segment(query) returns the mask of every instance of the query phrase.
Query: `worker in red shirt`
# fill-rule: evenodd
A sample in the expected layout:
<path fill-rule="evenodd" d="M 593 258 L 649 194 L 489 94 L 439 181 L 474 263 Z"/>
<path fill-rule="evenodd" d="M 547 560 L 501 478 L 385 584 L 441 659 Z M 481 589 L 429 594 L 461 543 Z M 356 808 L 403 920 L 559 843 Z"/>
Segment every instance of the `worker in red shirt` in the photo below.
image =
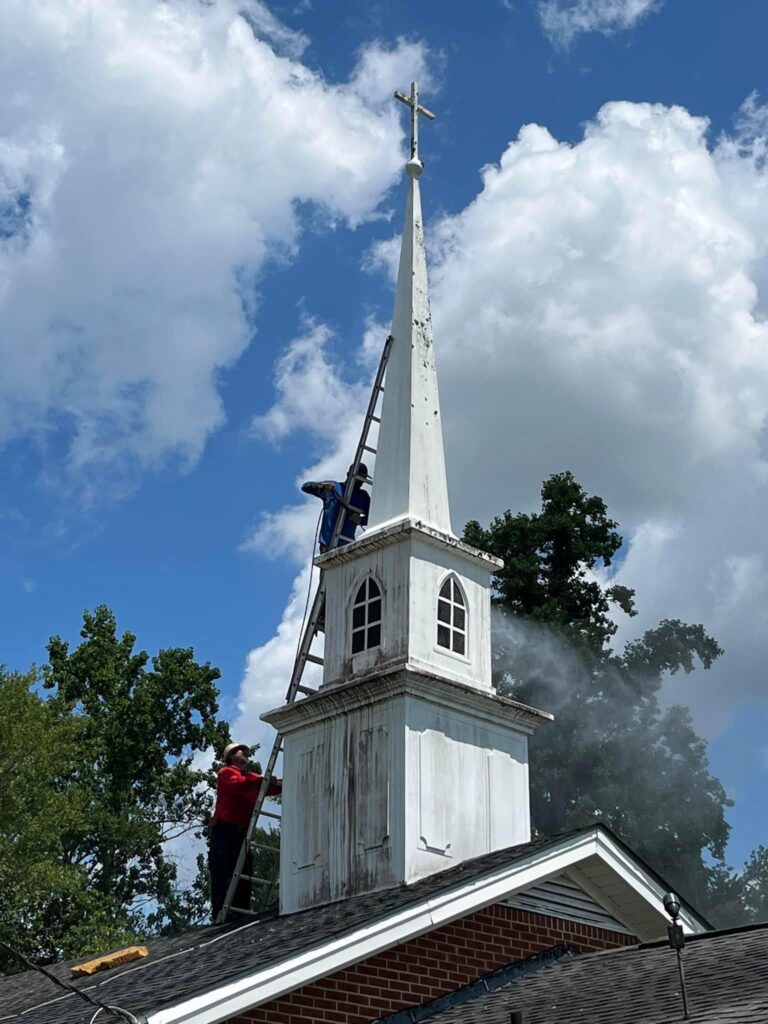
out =
<path fill-rule="evenodd" d="M 246 744 L 230 743 L 225 748 L 222 755 L 223 765 L 218 771 L 215 808 L 211 823 L 209 846 L 209 867 L 211 878 L 212 917 L 215 922 L 224 903 L 227 891 L 264 776 L 250 770 L 249 762 L 250 749 Z M 247 879 L 240 879 L 233 901 L 234 908 L 250 909 L 251 885 Z M 278 796 L 282 790 L 282 780 L 272 778 L 269 785 L 268 796 Z M 243 874 L 253 874 L 252 858 L 249 850 L 242 870 Z"/>

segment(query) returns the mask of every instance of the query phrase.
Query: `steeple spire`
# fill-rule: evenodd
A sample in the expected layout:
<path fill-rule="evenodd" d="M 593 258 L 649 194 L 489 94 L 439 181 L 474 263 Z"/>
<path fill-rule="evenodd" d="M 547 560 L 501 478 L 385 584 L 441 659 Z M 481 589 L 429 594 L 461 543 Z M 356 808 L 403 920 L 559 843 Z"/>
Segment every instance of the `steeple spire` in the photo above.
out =
<path fill-rule="evenodd" d="M 283 914 L 356 894 L 412 882 L 478 855 L 530 840 L 527 738 L 548 716 L 496 695 L 492 684 L 490 582 L 503 562 L 462 542 L 451 533 L 418 180 L 423 168 L 418 152 L 417 119 L 429 115 L 419 104 L 415 83 L 408 98 L 395 94 L 410 108 L 412 133 L 407 208 L 380 420 L 368 530 L 352 543 L 328 549 L 317 558 L 325 586 L 323 658 L 323 682 L 318 692 L 261 716 L 276 727 L 283 739 L 284 779 L 280 855 L 280 901 Z"/>
<path fill-rule="evenodd" d="M 434 354 L 419 182 L 423 167 L 418 151 L 418 119 L 420 115 L 432 120 L 435 115 L 420 105 L 416 83 L 412 83 L 410 98 L 396 91 L 395 97 L 411 109 L 411 141 L 410 158 L 406 164 L 409 186 L 392 323 L 393 342 L 387 368 L 368 532 L 403 518 L 419 521 L 439 531 L 452 535 L 448 499 L 436 369 Z"/>

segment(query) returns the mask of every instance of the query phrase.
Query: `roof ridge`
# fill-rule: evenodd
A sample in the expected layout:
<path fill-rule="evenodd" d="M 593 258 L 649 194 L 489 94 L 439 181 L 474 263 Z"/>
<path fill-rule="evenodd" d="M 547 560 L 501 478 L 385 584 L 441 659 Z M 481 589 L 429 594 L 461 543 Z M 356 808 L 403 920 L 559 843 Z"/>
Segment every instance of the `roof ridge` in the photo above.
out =
<path fill-rule="evenodd" d="M 751 922 L 741 925 L 735 925 L 719 929 L 714 929 L 701 933 L 685 934 L 686 943 L 746 932 L 753 931 L 758 931 L 762 929 L 768 929 L 768 921 L 762 921 L 760 922 Z M 667 944 L 667 938 L 662 938 L 655 940 L 651 940 L 638 944 L 644 948 L 650 948 L 661 945 Z"/>

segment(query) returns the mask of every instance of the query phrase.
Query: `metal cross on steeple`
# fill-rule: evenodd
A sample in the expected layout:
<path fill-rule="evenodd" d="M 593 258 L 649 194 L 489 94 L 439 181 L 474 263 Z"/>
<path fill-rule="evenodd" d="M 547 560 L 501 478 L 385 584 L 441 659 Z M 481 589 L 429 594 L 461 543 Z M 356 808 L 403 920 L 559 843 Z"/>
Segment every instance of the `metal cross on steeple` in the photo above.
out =
<path fill-rule="evenodd" d="M 435 120 L 435 114 L 419 104 L 417 83 L 412 82 L 410 96 L 407 96 L 398 91 L 394 91 L 394 97 L 401 102 L 410 108 L 411 122 L 411 136 L 410 161 L 419 161 L 418 148 L 418 115 L 422 115 L 429 120 Z"/>

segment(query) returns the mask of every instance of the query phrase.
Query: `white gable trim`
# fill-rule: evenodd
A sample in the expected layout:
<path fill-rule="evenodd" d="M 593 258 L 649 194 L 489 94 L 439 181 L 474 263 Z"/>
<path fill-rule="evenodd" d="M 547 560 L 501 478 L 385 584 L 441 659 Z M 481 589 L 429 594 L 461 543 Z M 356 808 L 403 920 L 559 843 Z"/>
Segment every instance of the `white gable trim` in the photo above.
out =
<path fill-rule="evenodd" d="M 650 912 L 657 923 L 654 936 L 621 911 L 625 922 L 640 939 L 658 936 L 668 919 L 663 909 L 663 887 L 597 825 L 593 830 L 571 837 L 522 857 L 481 877 L 379 920 L 243 978 L 170 1007 L 148 1015 L 148 1024 L 216 1024 L 377 954 L 495 903 L 512 894 L 595 858 L 609 871 L 612 881 L 630 895 L 634 893 L 641 908 Z M 706 923 L 684 908 L 679 916 L 686 933 L 707 931 Z"/>
<path fill-rule="evenodd" d="M 636 921 L 633 927 L 633 917 L 616 908 L 617 916 L 627 924 L 642 941 L 649 940 L 665 933 L 667 926 L 671 923 L 663 904 L 664 896 L 668 890 L 647 871 L 642 864 L 623 848 L 604 830 L 598 828 L 595 835 L 596 851 L 616 872 L 636 895 L 647 902 L 661 920 L 662 926 L 655 934 L 644 935 L 642 929 L 638 932 Z M 709 930 L 711 926 L 691 909 L 681 908 L 679 920 L 686 934 L 695 934 Z"/>
<path fill-rule="evenodd" d="M 627 930 L 632 931 L 632 925 L 626 914 L 597 886 L 576 866 L 572 866 L 566 873 L 566 877 L 568 877 L 577 884 L 590 896 L 610 915 L 623 925 Z"/>

